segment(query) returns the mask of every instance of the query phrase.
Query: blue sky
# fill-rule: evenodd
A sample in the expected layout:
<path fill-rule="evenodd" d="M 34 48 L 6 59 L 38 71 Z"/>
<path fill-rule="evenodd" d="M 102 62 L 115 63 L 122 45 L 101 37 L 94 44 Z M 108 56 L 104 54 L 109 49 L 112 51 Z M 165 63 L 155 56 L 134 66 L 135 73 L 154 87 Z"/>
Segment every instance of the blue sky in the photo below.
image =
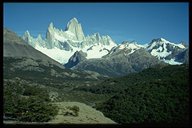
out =
<path fill-rule="evenodd" d="M 14 31 L 21 36 L 28 29 L 32 36 L 36 36 L 39 34 L 45 35 L 48 26 L 52 21 L 56 28 L 62 29 L 64 30 L 69 20 L 76 17 L 81 24 L 83 28 L 85 35 L 90 35 L 98 31 L 102 35 L 109 35 L 112 39 L 118 43 L 120 43 L 125 40 L 129 41 L 134 40 L 141 44 L 149 43 L 152 39 L 161 37 L 166 39 L 172 42 L 179 43 L 180 41 L 189 42 L 189 14 L 188 9 L 189 3 L 178 3 L 4 3 L 4 8 L 3 17 L 4 26 Z"/>

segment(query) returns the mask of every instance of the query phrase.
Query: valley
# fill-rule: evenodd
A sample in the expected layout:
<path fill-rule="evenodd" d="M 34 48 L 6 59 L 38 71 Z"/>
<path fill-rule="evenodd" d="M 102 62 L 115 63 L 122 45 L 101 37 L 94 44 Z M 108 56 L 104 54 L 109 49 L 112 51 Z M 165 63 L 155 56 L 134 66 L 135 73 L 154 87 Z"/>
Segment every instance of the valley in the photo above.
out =
<path fill-rule="evenodd" d="M 159 123 L 161 122 L 170 124 L 183 122 L 181 123 L 187 124 L 189 121 L 188 108 L 189 110 L 189 96 L 188 73 L 188 66 L 186 65 L 175 66 L 170 66 L 156 67 L 144 70 L 139 73 L 134 73 L 127 76 L 115 78 L 106 78 L 102 80 L 95 80 L 89 81 L 85 80 L 77 81 L 69 80 L 67 81 L 59 79 L 54 80 L 55 84 L 49 83 L 44 84 L 34 77 L 31 80 L 22 78 L 14 78 L 4 79 L 4 101 L 5 113 L 12 113 L 13 118 L 16 111 L 23 111 L 29 118 L 24 117 L 22 118 L 17 118 L 17 123 L 24 121 L 25 122 L 34 122 L 35 120 L 38 122 L 44 122 L 47 120 L 38 120 L 44 118 L 50 113 L 49 119 L 50 119 L 48 123 L 60 123 L 67 124 L 75 123 L 79 124 L 84 123 L 111 123 L 106 120 L 99 121 L 101 117 L 97 117 L 97 121 L 93 121 L 91 115 L 94 115 L 90 109 L 90 116 L 86 111 L 82 111 L 82 116 L 77 116 L 78 118 L 75 117 L 58 115 L 61 110 L 57 104 L 62 104 L 64 105 L 59 105 L 61 108 L 68 104 L 73 106 L 73 102 L 81 109 L 89 111 L 89 109 L 81 105 L 83 103 L 89 106 L 89 108 L 96 109 L 103 113 L 104 116 L 120 124 L 129 123 Z M 38 106 L 44 102 L 46 104 L 53 104 L 53 107 L 58 108 L 52 110 L 51 107 L 44 110 L 43 108 L 33 109 L 34 105 Z M 31 111 L 36 115 L 39 115 L 36 113 L 47 113 L 41 117 L 33 117 L 34 121 L 31 118 L 26 112 L 26 110 Z M 23 102 L 33 103 L 35 98 L 35 102 L 31 107 L 23 106 Z M 87 118 L 83 116 L 87 114 Z M 88 117 L 91 118 L 89 121 Z"/>

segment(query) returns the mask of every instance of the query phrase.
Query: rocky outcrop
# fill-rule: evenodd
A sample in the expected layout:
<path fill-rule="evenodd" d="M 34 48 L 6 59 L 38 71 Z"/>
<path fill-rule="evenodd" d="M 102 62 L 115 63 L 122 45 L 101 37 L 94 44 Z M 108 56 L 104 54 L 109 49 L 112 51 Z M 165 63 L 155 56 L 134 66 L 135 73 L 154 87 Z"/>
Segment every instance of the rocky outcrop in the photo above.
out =
<path fill-rule="evenodd" d="M 64 66 L 67 68 L 71 68 L 75 66 L 80 62 L 84 60 L 86 60 L 86 58 L 87 54 L 81 51 L 76 51 L 73 56 L 71 56 L 68 62 L 68 64 L 67 62 Z"/>

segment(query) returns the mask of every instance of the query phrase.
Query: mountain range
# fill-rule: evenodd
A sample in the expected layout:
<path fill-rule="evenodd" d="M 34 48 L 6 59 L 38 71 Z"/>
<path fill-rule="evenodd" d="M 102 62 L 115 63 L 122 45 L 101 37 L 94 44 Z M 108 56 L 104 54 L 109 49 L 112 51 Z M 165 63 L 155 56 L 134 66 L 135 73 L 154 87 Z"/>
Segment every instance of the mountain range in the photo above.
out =
<path fill-rule="evenodd" d="M 70 79 L 78 79 L 76 78 L 83 79 L 99 79 L 96 77 L 101 77 L 98 74 L 90 72 L 80 72 L 67 69 L 61 64 L 39 51 L 32 47 L 28 44 L 20 37 L 15 33 L 5 28 L 3 30 L 3 38 L 4 36 L 3 45 L 3 59 L 4 63 L 3 67 L 4 71 L 4 77 L 7 78 L 14 78 L 16 73 L 18 78 L 19 77 L 20 77 L 32 80 L 33 79 L 37 79 L 42 82 L 42 79 L 49 79 L 49 82 L 56 79 L 64 79 L 65 77 L 65 80 Z"/>
<path fill-rule="evenodd" d="M 67 24 L 65 30 L 59 29 L 55 27 L 52 22 L 50 24 L 47 30 L 45 39 L 39 34 L 37 38 L 31 36 L 30 32 L 26 31 L 22 38 L 28 44 L 37 50 L 43 53 L 61 64 L 66 68 L 91 71 L 99 73 L 103 75 L 112 76 L 120 76 L 134 72 L 138 72 L 146 68 L 159 64 L 166 64 L 177 65 L 185 63 L 188 63 L 188 47 L 182 43 L 178 44 L 170 42 L 163 38 L 153 39 L 149 44 L 142 45 L 134 41 L 124 41 L 120 44 L 116 44 L 110 36 L 102 36 L 98 33 L 91 35 L 85 36 L 83 29 L 81 25 L 76 18 L 72 18 Z"/>
<path fill-rule="evenodd" d="M 78 22 L 76 18 L 74 18 L 69 21 L 65 30 L 60 30 L 54 27 L 53 23 L 50 23 L 46 33 L 46 38 L 44 39 L 43 40 L 40 34 L 37 38 L 33 38 L 27 30 L 23 36 L 23 39 L 36 49 L 42 52 L 57 61 L 63 64 L 67 63 L 69 58 L 77 51 L 83 50 L 82 51 L 87 53 L 87 58 L 100 58 L 104 55 L 106 55 L 111 48 L 117 45 L 116 44 L 109 36 L 102 36 L 98 33 L 88 36 L 84 37 L 84 33 L 80 23 Z"/>
<path fill-rule="evenodd" d="M 124 41 L 120 44 L 116 44 L 110 36 L 106 35 L 107 36 L 102 36 L 98 33 L 96 33 L 92 35 L 85 36 L 83 29 L 81 25 L 76 18 L 72 18 L 68 23 L 65 30 L 59 29 L 55 27 L 51 21 L 50 25 L 48 27 L 46 34 L 46 38 L 42 40 L 42 36 L 40 35 L 39 34 L 37 38 L 34 38 L 27 30 L 23 36 L 23 38 L 25 41 L 36 49 L 42 52 L 62 64 L 66 64 L 71 56 L 76 52 L 79 51 L 85 52 L 87 54 L 86 58 L 88 59 L 97 58 L 101 58 L 106 55 L 115 51 L 118 50 L 118 51 L 123 50 L 126 48 L 131 49 L 131 52 L 128 54 L 131 54 L 136 50 L 143 48 L 158 59 L 170 64 L 178 64 L 185 63 L 186 60 L 181 60 L 183 59 L 178 58 L 179 54 L 187 49 L 187 46 L 183 44 L 178 44 L 170 42 L 162 38 L 153 39 L 151 42 L 145 45 L 141 45 L 133 43 L 134 42 L 124 43 L 127 41 Z"/>

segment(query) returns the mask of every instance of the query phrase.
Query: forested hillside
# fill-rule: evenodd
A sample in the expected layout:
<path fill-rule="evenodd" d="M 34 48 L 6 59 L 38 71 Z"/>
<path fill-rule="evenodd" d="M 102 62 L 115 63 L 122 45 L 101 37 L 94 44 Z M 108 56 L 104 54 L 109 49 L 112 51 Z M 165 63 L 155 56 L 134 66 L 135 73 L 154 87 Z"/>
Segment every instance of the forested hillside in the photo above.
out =
<path fill-rule="evenodd" d="M 112 92 L 116 92 L 116 95 L 115 95 L 104 103 L 97 106 L 97 108 L 103 112 L 105 116 L 110 118 L 119 123 L 177 123 L 175 124 L 182 123 L 187 123 L 189 120 L 189 99 L 188 66 L 184 65 L 179 66 L 171 66 L 155 68 L 146 69 L 140 73 L 126 76 L 122 78 L 114 79 L 112 84 L 105 82 L 100 85 L 104 88 L 100 90 L 96 89 L 96 93 Z M 118 93 L 118 87 L 120 91 Z"/>

